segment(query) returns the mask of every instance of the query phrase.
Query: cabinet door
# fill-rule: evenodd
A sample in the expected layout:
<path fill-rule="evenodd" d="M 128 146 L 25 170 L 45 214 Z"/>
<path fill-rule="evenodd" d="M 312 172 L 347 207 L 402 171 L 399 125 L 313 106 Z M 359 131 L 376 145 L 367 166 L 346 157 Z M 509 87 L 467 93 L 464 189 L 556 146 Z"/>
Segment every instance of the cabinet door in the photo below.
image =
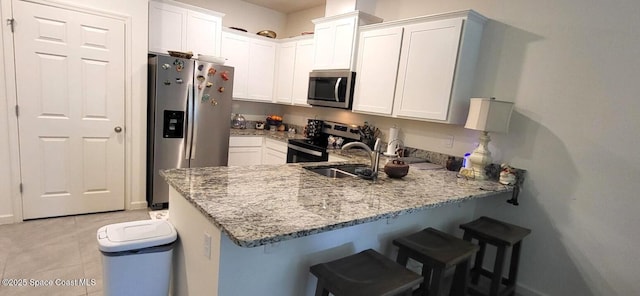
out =
<path fill-rule="evenodd" d="M 187 30 L 186 26 L 187 10 L 179 7 L 157 2 L 149 2 L 149 51 L 153 52 L 166 54 L 168 50 L 181 51 L 186 48 L 186 36 Z"/>
<path fill-rule="evenodd" d="M 331 22 L 327 22 L 329 23 L 324 23 L 315 25 L 314 34 L 314 54 L 313 69 L 331 69 L 333 58 L 334 47 L 335 37 L 335 28 Z"/>
<path fill-rule="evenodd" d="M 221 18 L 219 17 L 193 11 L 189 11 L 187 17 L 186 50 L 192 51 L 196 57 L 200 54 L 216 56 L 220 56 L 220 50 Z"/>
<path fill-rule="evenodd" d="M 309 74 L 312 70 L 313 66 L 313 47 L 314 43 L 312 38 L 308 40 L 304 40 L 298 41 L 296 47 L 295 64 L 293 80 L 293 104 L 300 105 L 309 106 L 307 103 L 308 94 Z"/>
<path fill-rule="evenodd" d="M 349 17 L 341 20 L 334 21 L 334 29 L 335 33 L 334 38 L 333 59 L 331 63 L 331 69 L 351 69 L 351 60 L 354 47 L 354 41 L 356 29 L 356 17 Z"/>
<path fill-rule="evenodd" d="M 286 164 L 287 158 L 287 145 L 286 143 L 266 138 L 265 140 L 263 152 L 262 164 Z"/>
<path fill-rule="evenodd" d="M 274 100 L 275 102 L 291 104 L 292 102 L 292 94 L 294 82 L 294 68 L 296 60 L 296 42 L 281 43 L 278 49 L 277 58 L 277 73 L 275 82 L 275 95 Z"/>
<path fill-rule="evenodd" d="M 221 56 L 228 58 L 225 64 L 234 67 L 233 94 L 233 98 L 248 98 L 249 62 L 249 42 L 248 38 L 226 32 L 222 32 Z"/>
<path fill-rule="evenodd" d="M 448 112 L 462 26 L 462 19 L 449 19 L 406 26 L 403 37 L 397 87 L 393 112 L 394 116 L 435 120 L 447 120 Z"/>
<path fill-rule="evenodd" d="M 276 43 L 271 41 L 251 40 L 250 44 L 249 57 L 248 90 L 248 98 L 252 100 L 271 102 L 273 97 L 273 91 L 275 67 L 275 61 Z"/>
<path fill-rule="evenodd" d="M 230 147 L 229 150 L 228 162 L 228 166 L 237 166 L 254 165 L 258 165 L 262 163 L 262 147 Z"/>
<path fill-rule="evenodd" d="M 395 27 L 362 32 L 360 35 L 358 45 L 358 54 L 356 72 L 356 80 L 354 94 L 353 110 L 368 113 L 387 115 L 391 115 L 392 111 L 401 46 L 403 29 L 402 27 Z"/>

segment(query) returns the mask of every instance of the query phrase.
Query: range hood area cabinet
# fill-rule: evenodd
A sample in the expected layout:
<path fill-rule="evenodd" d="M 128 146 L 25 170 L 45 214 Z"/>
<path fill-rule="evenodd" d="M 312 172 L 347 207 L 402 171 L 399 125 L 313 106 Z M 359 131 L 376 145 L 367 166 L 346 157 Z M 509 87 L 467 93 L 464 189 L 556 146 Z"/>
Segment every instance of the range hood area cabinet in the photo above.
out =
<path fill-rule="evenodd" d="M 382 19 L 359 11 L 354 11 L 349 13 L 328 17 L 312 20 L 315 25 L 314 34 L 314 55 L 313 70 L 354 69 L 354 50 L 356 46 L 358 28 L 363 25 L 378 23 L 382 22 Z"/>
<path fill-rule="evenodd" d="M 453 124 L 463 124 L 467 114 L 475 70 L 483 28 L 487 18 L 471 10 L 427 16 L 361 27 L 359 35 L 356 70 L 353 110 L 355 112 Z"/>
<path fill-rule="evenodd" d="M 163 54 L 167 54 L 167 51 L 192 51 L 195 55 L 200 54 L 216 56 L 220 55 L 222 19 L 224 14 L 209 10 L 172 1 L 149 1 L 149 51 Z"/>
<path fill-rule="evenodd" d="M 228 58 L 225 64 L 234 67 L 234 78 L 233 97 L 234 99 L 264 102 L 272 102 L 273 98 L 275 63 L 277 42 L 271 39 L 253 34 L 238 31 L 232 29 L 224 28 L 222 32 L 222 37 L 221 56 Z"/>

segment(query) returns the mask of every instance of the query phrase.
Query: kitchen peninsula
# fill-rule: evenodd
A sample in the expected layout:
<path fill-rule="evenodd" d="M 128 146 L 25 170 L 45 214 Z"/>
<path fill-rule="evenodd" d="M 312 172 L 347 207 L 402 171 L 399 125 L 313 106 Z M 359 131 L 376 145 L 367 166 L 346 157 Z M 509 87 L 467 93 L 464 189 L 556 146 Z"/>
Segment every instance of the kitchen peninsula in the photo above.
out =
<path fill-rule="evenodd" d="M 389 179 L 382 173 L 376 182 L 353 178 L 334 179 L 319 175 L 303 168 L 314 164 L 298 164 L 233 167 L 218 167 L 164 170 L 162 174 L 170 185 L 170 220 L 176 227 L 180 238 L 175 250 L 173 288 L 174 295 L 312 295 L 316 279 L 308 273 L 308 267 L 319 262 L 331 260 L 370 248 L 392 257 L 391 239 L 430 226 L 452 233 L 459 224 L 472 219 L 476 200 L 513 190 L 496 182 L 467 180 L 456 177 L 456 173 L 443 170 L 412 170 L 403 179 Z"/>

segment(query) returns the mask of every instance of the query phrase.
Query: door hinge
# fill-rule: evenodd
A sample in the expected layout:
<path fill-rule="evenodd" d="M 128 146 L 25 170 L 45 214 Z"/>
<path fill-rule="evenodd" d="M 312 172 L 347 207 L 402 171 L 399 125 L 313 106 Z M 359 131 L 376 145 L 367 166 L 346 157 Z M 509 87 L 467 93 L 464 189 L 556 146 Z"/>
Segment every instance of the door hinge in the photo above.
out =
<path fill-rule="evenodd" d="M 6 20 L 7 25 L 10 26 L 12 34 L 14 31 L 14 29 L 15 19 L 11 18 Z"/>
<path fill-rule="evenodd" d="M 21 182 L 19 185 L 19 189 L 20 193 L 23 193 L 23 185 Z"/>
<path fill-rule="evenodd" d="M 19 106 L 17 105 L 16 104 L 15 109 L 16 117 L 20 116 L 19 115 Z"/>

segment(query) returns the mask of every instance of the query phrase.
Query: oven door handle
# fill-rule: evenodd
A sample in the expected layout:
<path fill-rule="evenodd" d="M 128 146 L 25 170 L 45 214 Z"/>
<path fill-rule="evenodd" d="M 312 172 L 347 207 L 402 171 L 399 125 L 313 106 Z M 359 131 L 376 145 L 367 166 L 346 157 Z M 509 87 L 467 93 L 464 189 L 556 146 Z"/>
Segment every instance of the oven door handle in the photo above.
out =
<path fill-rule="evenodd" d="M 339 92 L 338 94 L 340 84 L 342 79 L 344 78 L 340 77 L 336 82 L 334 89 L 334 93 L 335 101 L 338 102 L 339 102 Z"/>
<path fill-rule="evenodd" d="M 298 151 L 311 155 L 319 157 L 322 157 L 322 152 L 312 150 L 294 145 L 290 144 L 288 144 L 288 148 L 294 150 Z"/>

